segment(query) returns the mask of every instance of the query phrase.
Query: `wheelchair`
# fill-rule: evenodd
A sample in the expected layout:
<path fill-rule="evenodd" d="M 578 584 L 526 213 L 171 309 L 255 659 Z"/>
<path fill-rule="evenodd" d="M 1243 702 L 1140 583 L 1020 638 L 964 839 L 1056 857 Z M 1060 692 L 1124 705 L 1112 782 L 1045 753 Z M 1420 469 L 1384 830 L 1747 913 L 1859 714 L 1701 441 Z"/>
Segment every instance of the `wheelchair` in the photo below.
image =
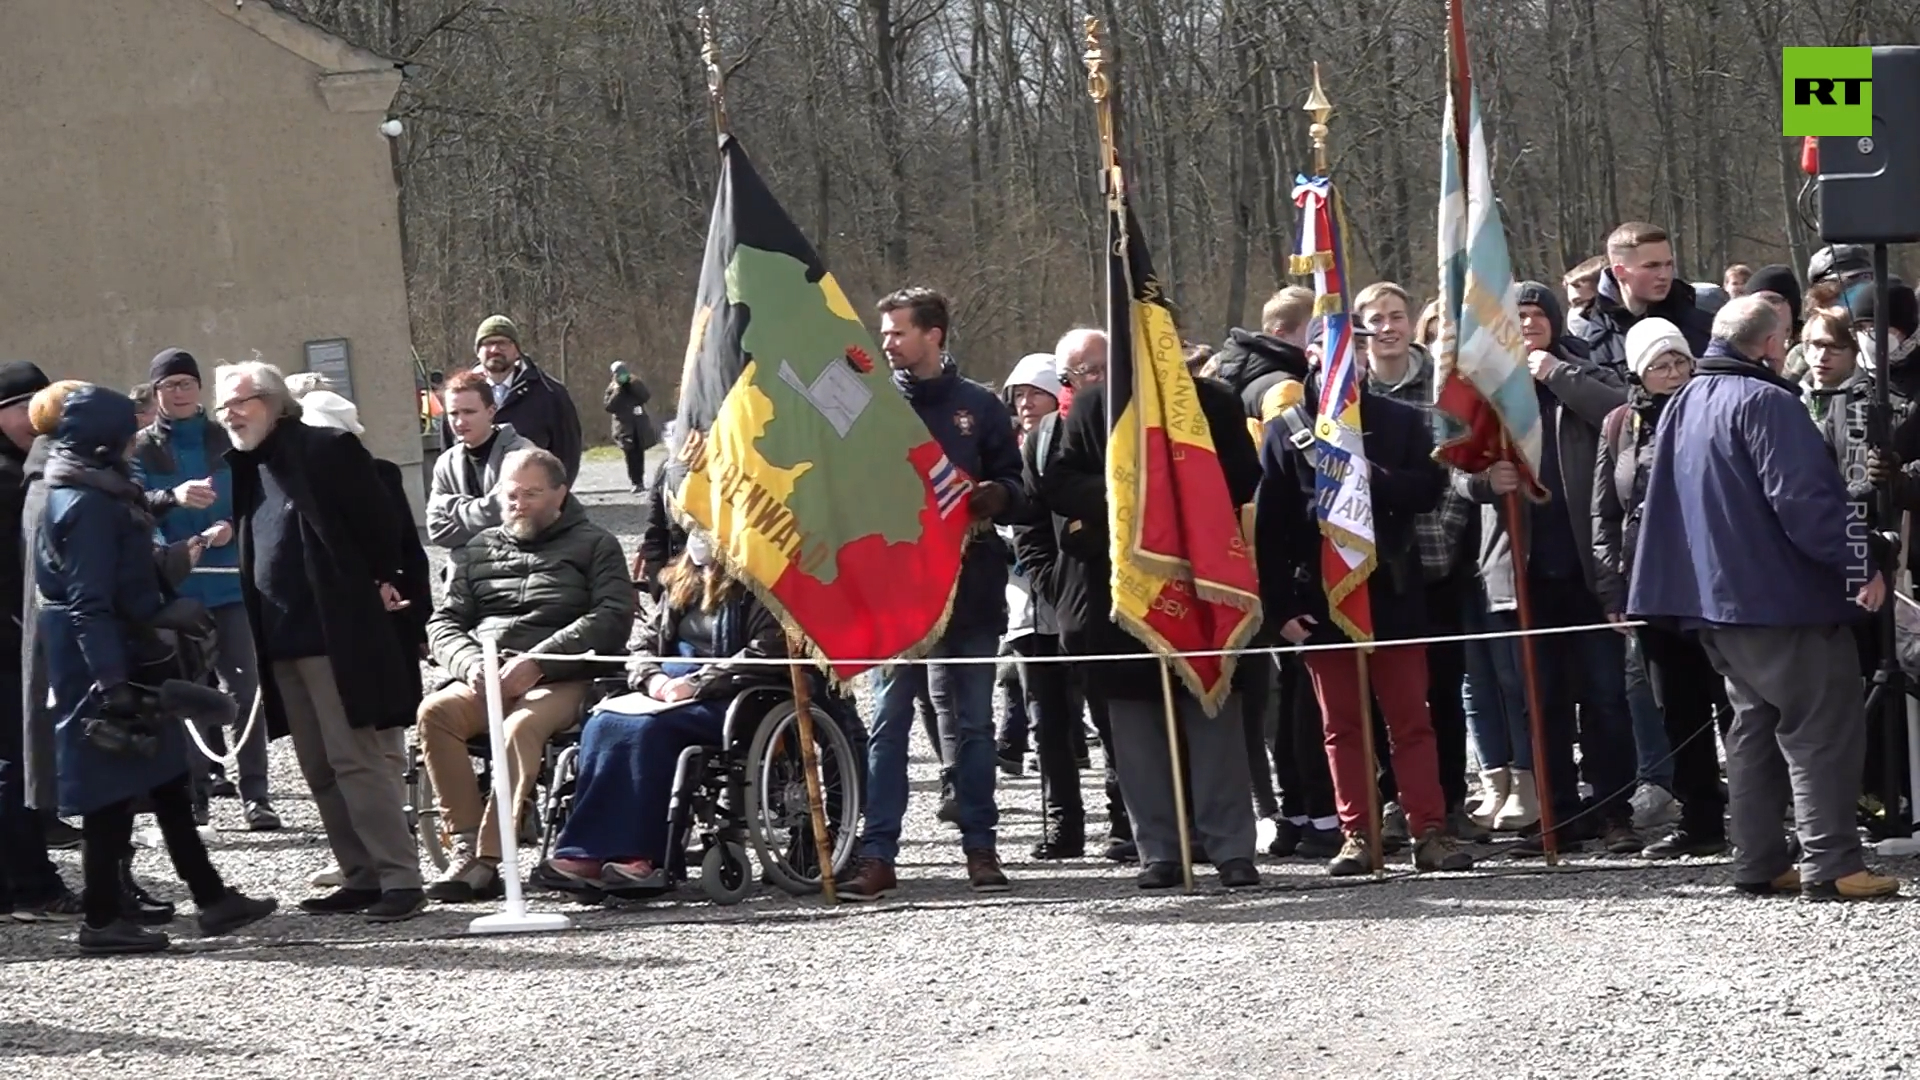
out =
<path fill-rule="evenodd" d="M 448 869 L 454 849 L 454 838 L 442 822 L 431 777 L 425 766 L 417 726 L 409 729 L 405 773 L 407 822 L 427 860 L 439 871 Z M 534 806 L 522 807 L 518 816 L 518 843 L 523 852 L 538 846 L 543 860 L 556 830 L 542 828 L 551 814 L 540 809 L 552 807 L 552 795 L 563 757 L 577 747 L 584 722 L 601 696 L 597 686 L 584 699 L 581 712 L 572 725 L 550 738 L 544 747 L 540 769 L 533 790 Z M 492 750 L 490 733 L 483 733 L 467 740 L 466 748 L 475 765 L 475 780 L 484 798 L 492 795 Z"/>
<path fill-rule="evenodd" d="M 680 755 L 669 804 L 669 827 L 663 871 L 667 886 L 658 890 L 605 890 L 605 895 L 618 900 L 650 900 L 689 880 L 689 866 L 699 864 L 698 884 L 705 895 L 719 904 L 734 905 L 751 895 L 761 880 L 793 896 L 817 893 L 822 887 L 799 736 L 799 713 L 791 689 L 779 685 L 744 689 L 727 707 L 720 744 L 688 747 Z M 839 874 L 852 862 L 863 803 L 866 745 L 865 729 L 851 703 L 831 695 L 816 677 L 810 707 L 832 867 L 829 872 Z M 559 752 L 543 825 L 543 856 L 569 815 L 577 778 L 578 740 Z"/>

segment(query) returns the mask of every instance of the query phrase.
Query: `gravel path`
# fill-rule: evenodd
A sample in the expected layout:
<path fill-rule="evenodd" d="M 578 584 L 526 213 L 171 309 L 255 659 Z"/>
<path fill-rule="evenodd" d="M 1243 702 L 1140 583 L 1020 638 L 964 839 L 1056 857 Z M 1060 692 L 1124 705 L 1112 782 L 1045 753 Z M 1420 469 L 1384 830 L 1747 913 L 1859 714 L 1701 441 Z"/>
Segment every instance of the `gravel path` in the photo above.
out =
<path fill-rule="evenodd" d="M 933 769 L 916 735 L 916 798 L 907 823 L 898 903 L 823 911 L 815 902 L 763 894 L 731 910 L 693 899 L 615 910 L 566 908 L 540 896 L 535 906 L 574 914 L 576 931 L 538 938 L 466 939 L 463 928 L 487 907 L 442 908 L 395 928 L 286 912 L 239 938 L 181 942 L 172 955 L 105 962 L 77 960 L 59 929 L 0 926 L 0 1076 L 103 1075 L 281 1077 L 439 1076 L 474 1070 L 496 1076 L 911 1077 L 1719 1077 L 1878 1076 L 1915 1069 L 1920 1028 L 1920 938 L 1907 903 L 1846 906 L 1734 898 L 1721 864 L 1662 865 L 1588 857 L 1551 872 L 1493 859 L 1490 872 L 1334 887 L 1313 865 L 1267 861 L 1268 888 L 1226 897 L 1201 870 L 1201 895 L 1144 897 L 1127 873 L 1093 860 L 1047 865 L 1021 863 L 1038 832 L 1038 779 L 1003 780 L 1003 844 L 1016 891 L 988 900 L 967 893 L 954 837 L 932 819 Z M 217 802 L 215 859 L 237 887 L 294 904 L 329 858 L 287 746 L 272 752 L 285 832 L 244 833 L 235 802 Z M 591 463 L 581 485 L 598 518 L 630 539 L 635 515 L 610 463 Z M 140 872 L 164 894 L 190 907 L 159 853 L 143 854 Z"/>

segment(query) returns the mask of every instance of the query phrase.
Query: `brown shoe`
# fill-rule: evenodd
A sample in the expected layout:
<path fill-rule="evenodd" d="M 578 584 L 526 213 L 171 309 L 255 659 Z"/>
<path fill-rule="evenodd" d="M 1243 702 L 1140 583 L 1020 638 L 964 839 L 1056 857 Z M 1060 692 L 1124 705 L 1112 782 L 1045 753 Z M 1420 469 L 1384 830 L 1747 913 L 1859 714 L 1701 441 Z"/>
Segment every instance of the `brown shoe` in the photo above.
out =
<path fill-rule="evenodd" d="M 1814 900 L 1854 900 L 1887 898 L 1896 895 L 1899 889 L 1899 882 L 1896 878 L 1876 874 L 1870 871 L 1860 871 L 1829 882 L 1808 882 L 1801 885 L 1802 896 Z"/>
<path fill-rule="evenodd" d="M 966 852 L 966 862 L 970 888 L 976 893 L 1002 893 L 1010 890 L 1010 881 L 1002 870 L 996 853 L 988 850 L 975 850 Z"/>
<path fill-rule="evenodd" d="M 1801 889 L 1801 879 L 1798 869 L 1789 869 L 1768 882 L 1734 882 L 1734 888 L 1739 891 L 1754 896 L 1776 896 L 1797 894 Z"/>
<path fill-rule="evenodd" d="M 865 857 L 856 860 L 835 884 L 836 899 L 845 902 L 867 902 L 880 900 L 894 895 L 899 889 L 893 864 L 879 858 Z"/>

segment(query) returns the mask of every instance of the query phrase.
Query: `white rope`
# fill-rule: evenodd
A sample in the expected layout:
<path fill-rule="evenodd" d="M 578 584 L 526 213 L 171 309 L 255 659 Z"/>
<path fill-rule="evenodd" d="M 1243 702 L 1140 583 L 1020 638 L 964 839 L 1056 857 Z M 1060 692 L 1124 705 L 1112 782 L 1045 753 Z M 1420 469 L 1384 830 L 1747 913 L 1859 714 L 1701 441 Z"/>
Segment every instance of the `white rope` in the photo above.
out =
<path fill-rule="evenodd" d="M 1346 642 L 1314 645 L 1292 645 L 1160 653 L 1154 652 L 1016 657 L 1020 664 L 1057 663 L 1094 663 L 1203 657 L 1262 655 L 1273 656 L 1362 649 L 1376 650 L 1389 648 L 1484 641 L 1630 629 L 1647 625 L 1643 622 L 1627 621 L 1560 627 L 1434 636 L 1365 643 Z M 644 654 L 612 655 L 593 653 L 568 654 L 517 652 L 506 655 L 545 661 L 564 661 L 626 664 L 636 660 L 704 666 L 714 665 L 786 667 L 795 661 L 786 658 L 649 656 Z M 997 656 L 894 658 L 881 660 L 833 658 L 830 663 L 836 666 L 855 665 L 868 668 L 884 666 L 950 664 L 997 664 L 1010 658 Z"/>

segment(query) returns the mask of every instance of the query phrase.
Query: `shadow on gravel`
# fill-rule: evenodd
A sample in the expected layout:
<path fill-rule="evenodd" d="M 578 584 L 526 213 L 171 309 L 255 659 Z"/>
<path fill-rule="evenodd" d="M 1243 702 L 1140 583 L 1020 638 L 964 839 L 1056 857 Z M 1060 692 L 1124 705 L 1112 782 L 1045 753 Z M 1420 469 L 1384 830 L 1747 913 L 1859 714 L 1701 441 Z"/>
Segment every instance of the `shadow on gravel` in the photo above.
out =
<path fill-rule="evenodd" d="M 598 972 L 642 968 L 663 969 L 688 966 L 692 961 L 678 956 L 662 955 L 607 957 L 589 953 L 556 951 L 540 947 L 538 943 L 555 939 L 500 936 L 436 941 L 393 941 L 342 943 L 321 941 L 306 943 L 262 942 L 263 947 L 208 950 L 200 958 L 222 961 L 266 962 L 318 969 L 389 968 L 410 971 L 567 971 Z"/>
<path fill-rule="evenodd" d="M 212 1041 L 173 1037 L 137 1034 L 126 1030 L 92 1031 L 31 1022 L 0 1022 L 0 1060 L 12 1057 L 82 1056 L 98 1051 L 118 1054 L 143 1053 L 169 1057 L 189 1057 L 235 1055 L 244 1051 Z"/>

